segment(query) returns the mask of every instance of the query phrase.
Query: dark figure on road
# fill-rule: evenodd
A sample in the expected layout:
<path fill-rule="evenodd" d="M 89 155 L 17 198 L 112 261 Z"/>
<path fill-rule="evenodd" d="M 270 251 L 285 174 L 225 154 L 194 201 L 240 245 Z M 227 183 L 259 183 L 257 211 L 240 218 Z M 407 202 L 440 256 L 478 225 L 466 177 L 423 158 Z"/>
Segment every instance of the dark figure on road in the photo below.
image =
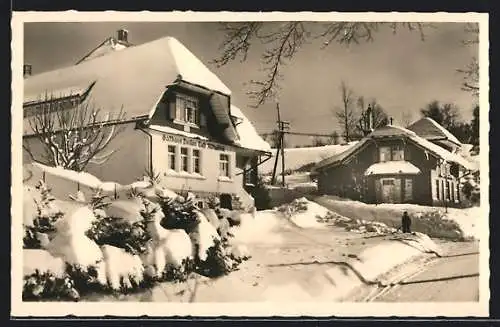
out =
<path fill-rule="evenodd" d="M 406 211 L 403 213 L 402 220 L 402 232 L 405 233 L 409 233 L 412 231 L 410 230 L 411 224 L 411 219 Z"/>

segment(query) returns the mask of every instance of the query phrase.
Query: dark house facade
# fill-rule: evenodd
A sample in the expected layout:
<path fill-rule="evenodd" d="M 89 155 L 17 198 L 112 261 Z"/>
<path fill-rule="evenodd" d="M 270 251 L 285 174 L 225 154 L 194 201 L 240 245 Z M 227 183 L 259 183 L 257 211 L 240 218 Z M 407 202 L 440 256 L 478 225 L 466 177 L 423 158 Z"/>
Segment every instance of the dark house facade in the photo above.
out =
<path fill-rule="evenodd" d="M 474 166 L 466 159 L 433 142 L 418 135 L 411 130 L 392 125 L 387 125 L 373 131 L 350 148 L 344 152 L 320 162 L 314 167 L 314 173 L 318 180 L 318 189 L 320 193 L 335 195 L 361 201 L 367 203 L 408 203 L 438 206 L 460 206 L 462 197 L 460 189 L 461 179 L 470 174 Z"/>

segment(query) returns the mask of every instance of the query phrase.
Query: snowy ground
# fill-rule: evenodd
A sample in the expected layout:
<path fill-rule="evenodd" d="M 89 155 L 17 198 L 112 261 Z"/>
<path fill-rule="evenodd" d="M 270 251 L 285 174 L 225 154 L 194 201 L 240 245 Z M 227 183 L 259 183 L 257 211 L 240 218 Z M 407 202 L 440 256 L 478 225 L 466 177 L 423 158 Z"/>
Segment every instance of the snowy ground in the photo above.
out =
<path fill-rule="evenodd" d="M 88 301 L 105 301 L 109 300 L 132 301 L 229 302 L 276 301 L 284 302 L 301 301 L 338 301 L 353 288 L 359 285 L 361 281 L 355 270 L 367 279 L 374 279 L 379 274 L 417 255 L 421 255 L 422 251 L 394 240 L 392 236 L 371 237 L 360 233 L 348 232 L 341 228 L 320 225 L 315 217 L 327 214 L 326 209 L 314 203 L 309 203 L 307 211 L 287 216 L 274 210 L 260 211 L 255 216 L 249 215 L 243 216 L 241 225 L 232 229 L 235 236 L 232 243 L 247 247 L 252 257 L 241 265 L 239 270 L 221 278 L 211 280 L 197 276 L 188 282 L 179 284 L 165 283 L 151 290 L 131 295 L 124 295 L 117 298 L 109 296 L 92 296 L 84 299 Z M 388 251 L 392 253 L 391 260 L 381 261 L 379 257 Z M 353 269 L 345 268 L 349 264 Z"/>
<path fill-rule="evenodd" d="M 410 204 L 382 204 L 374 205 L 340 198 L 333 196 L 322 196 L 314 199 L 319 203 L 324 205 L 338 213 L 347 217 L 358 219 L 370 220 L 383 222 L 389 226 L 399 227 L 401 223 L 401 216 L 403 211 L 407 211 L 411 215 L 417 215 L 437 210 L 443 212 L 444 218 L 456 221 L 466 236 L 479 238 L 478 227 L 482 218 L 487 224 L 487 216 L 482 215 L 482 210 L 479 206 L 465 209 L 449 208 L 448 209 Z"/>

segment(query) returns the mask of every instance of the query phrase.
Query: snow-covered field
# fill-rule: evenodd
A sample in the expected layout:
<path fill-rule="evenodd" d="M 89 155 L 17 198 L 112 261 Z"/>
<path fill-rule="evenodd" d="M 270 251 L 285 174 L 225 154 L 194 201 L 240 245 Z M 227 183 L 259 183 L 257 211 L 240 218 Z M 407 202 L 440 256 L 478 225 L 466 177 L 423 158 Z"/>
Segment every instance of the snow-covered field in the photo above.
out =
<path fill-rule="evenodd" d="M 293 171 L 305 165 L 318 162 L 326 158 L 340 153 L 346 150 L 356 143 L 351 141 L 349 144 L 343 145 L 330 145 L 315 147 L 291 148 L 284 148 L 285 156 L 286 170 L 290 170 Z M 273 157 L 264 163 L 259 168 L 259 173 L 266 174 L 272 173 L 275 160 L 276 149 L 272 149 Z M 281 156 L 278 161 L 277 172 L 281 173 Z"/>
<path fill-rule="evenodd" d="M 433 212 L 438 212 L 443 215 L 443 219 L 448 219 L 458 223 L 465 237 L 470 237 L 479 238 L 479 232 L 477 227 L 482 223 L 487 223 L 487 214 L 482 214 L 482 210 L 479 206 L 465 209 L 432 207 L 412 204 L 367 204 L 362 202 L 344 199 L 333 196 L 322 196 L 316 198 L 315 201 L 342 215 L 352 218 L 384 222 L 385 224 L 395 227 L 400 227 L 401 216 L 404 211 L 408 211 L 409 214 L 416 217 Z M 419 221 L 414 219 L 413 224 L 413 228 L 417 228 Z"/>

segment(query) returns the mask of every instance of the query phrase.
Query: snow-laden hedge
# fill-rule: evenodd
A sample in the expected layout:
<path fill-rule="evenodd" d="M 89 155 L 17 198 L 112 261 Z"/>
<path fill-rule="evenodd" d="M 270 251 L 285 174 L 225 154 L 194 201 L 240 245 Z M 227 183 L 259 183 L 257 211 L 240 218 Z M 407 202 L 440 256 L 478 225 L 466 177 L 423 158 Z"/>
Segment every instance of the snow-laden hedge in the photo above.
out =
<path fill-rule="evenodd" d="M 36 265 L 26 272 L 23 296 L 25 300 L 68 299 L 78 300 L 82 294 L 89 291 L 124 292 L 139 290 L 163 281 L 185 281 L 191 272 L 211 277 L 222 276 L 234 270 L 244 260 L 249 258 L 248 252 L 232 248 L 227 241 L 231 234 L 215 225 L 194 205 L 195 199 L 191 193 L 184 198 L 166 189 L 156 188 L 151 184 L 143 185 L 132 199 L 108 202 L 99 192 L 87 202 L 81 193 L 74 198 L 81 204 L 75 211 L 65 214 L 50 204 L 54 201 L 47 186 L 40 182 L 39 192 L 41 200 L 36 202 L 37 210 L 32 224 L 25 224 L 26 235 L 24 244 L 25 252 L 37 248 L 39 258 L 48 257 L 65 262 L 64 271 L 56 274 L 49 268 L 40 263 L 26 262 L 25 265 Z"/>

